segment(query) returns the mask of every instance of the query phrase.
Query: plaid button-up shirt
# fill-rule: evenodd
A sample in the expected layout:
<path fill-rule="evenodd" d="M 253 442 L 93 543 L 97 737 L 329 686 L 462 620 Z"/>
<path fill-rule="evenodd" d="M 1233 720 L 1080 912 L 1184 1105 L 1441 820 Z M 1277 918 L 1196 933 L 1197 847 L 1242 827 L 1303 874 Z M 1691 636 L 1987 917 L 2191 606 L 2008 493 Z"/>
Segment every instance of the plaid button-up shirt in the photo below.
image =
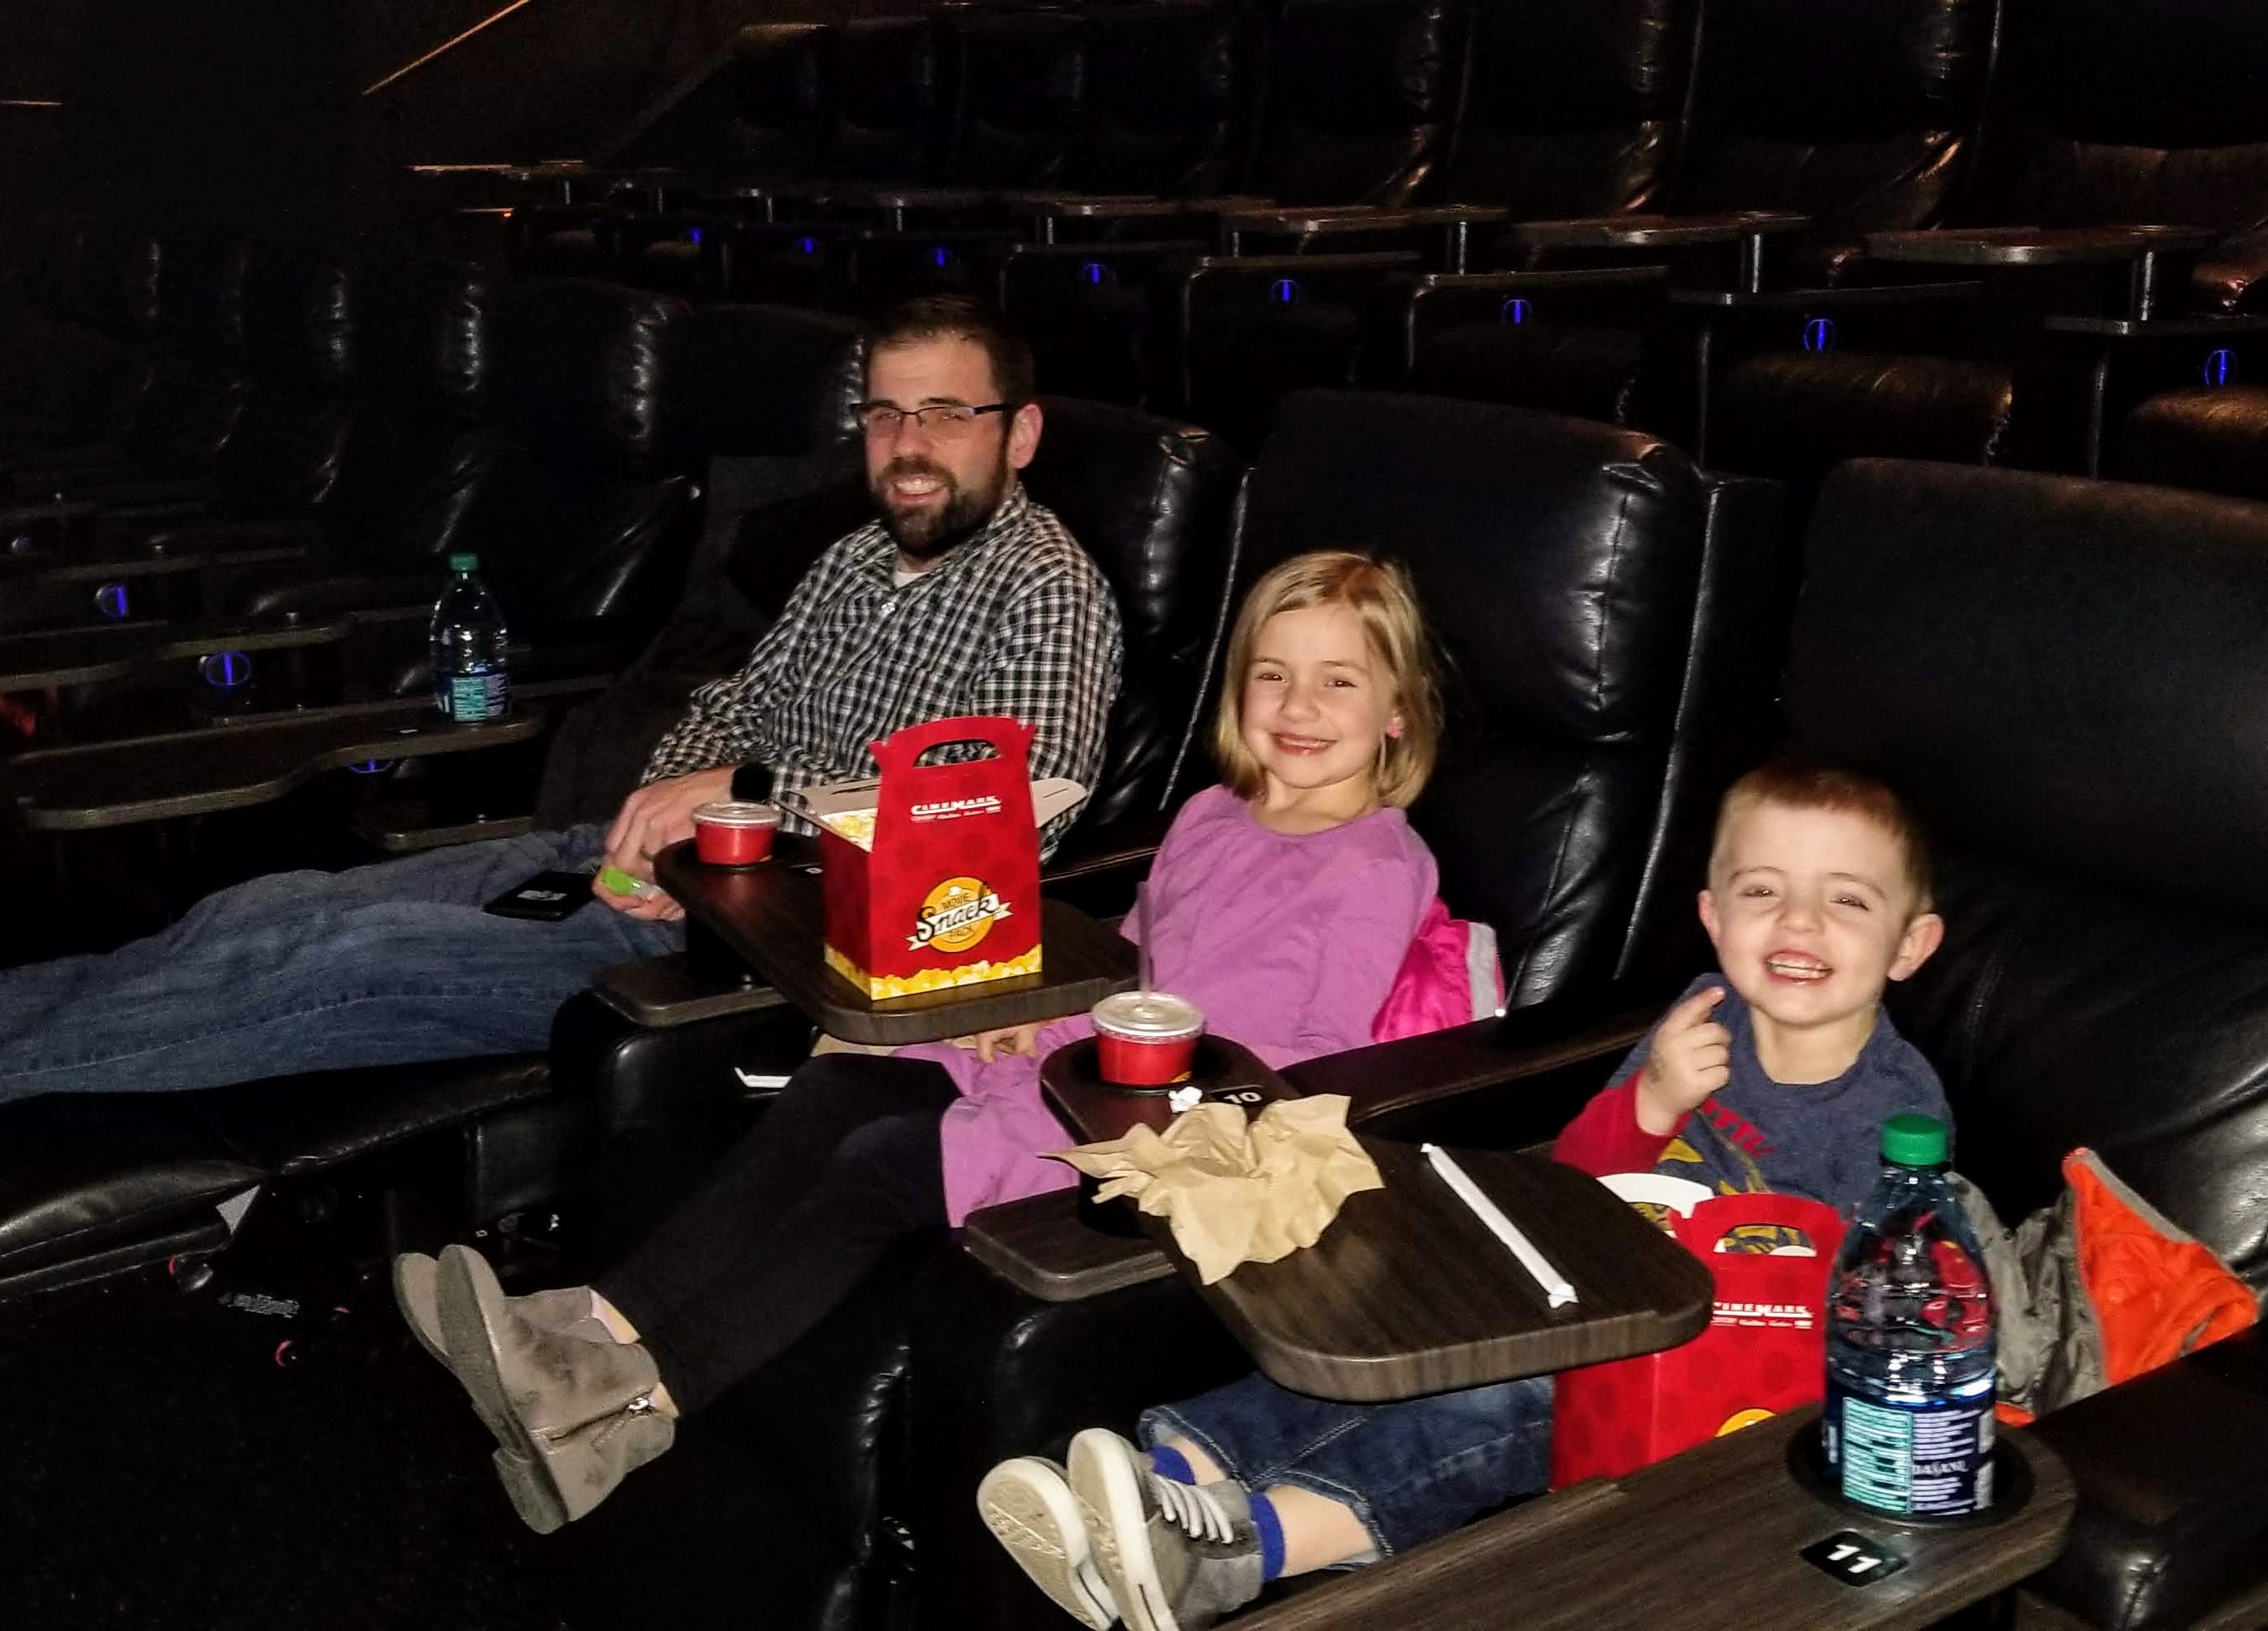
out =
<path fill-rule="evenodd" d="M 1052 513 L 1015 487 L 981 532 L 902 586 L 894 582 L 897 546 L 878 522 L 839 540 L 806 572 L 740 673 L 696 688 L 687 716 L 657 744 L 643 779 L 649 782 L 733 764 L 762 763 L 772 768 L 779 791 L 876 772 L 868 745 L 910 724 L 955 715 L 1010 715 L 1035 730 L 1029 761 L 1034 776 L 1068 775 L 1093 790 L 1102 765 L 1107 722 L 1120 684 L 1123 637 L 1116 604 L 1097 568 Z M 1072 819 L 1062 817 L 1042 835 L 1049 851 Z"/>

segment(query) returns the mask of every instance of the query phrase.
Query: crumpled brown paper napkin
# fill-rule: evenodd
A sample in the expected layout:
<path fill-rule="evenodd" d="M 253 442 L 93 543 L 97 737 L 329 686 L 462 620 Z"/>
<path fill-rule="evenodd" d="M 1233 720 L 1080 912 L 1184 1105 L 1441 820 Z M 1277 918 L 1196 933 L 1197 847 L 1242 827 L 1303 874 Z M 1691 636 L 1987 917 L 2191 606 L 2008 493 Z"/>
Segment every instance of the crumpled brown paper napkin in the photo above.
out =
<path fill-rule="evenodd" d="M 1345 1126 L 1346 1095 L 1317 1095 L 1271 1102 L 1255 1118 L 1231 1104 L 1204 1103 L 1177 1116 L 1162 1133 L 1140 1125 L 1123 1137 L 1060 1152 L 1058 1157 L 1102 1182 L 1098 1200 L 1131 1196 L 1141 1211 L 1167 1218 L 1178 1247 L 1196 1264 L 1204 1284 L 1217 1282 L 1245 1261 L 1271 1262 L 1315 1242 L 1349 1194 L 1384 1187 L 1376 1166 Z"/>

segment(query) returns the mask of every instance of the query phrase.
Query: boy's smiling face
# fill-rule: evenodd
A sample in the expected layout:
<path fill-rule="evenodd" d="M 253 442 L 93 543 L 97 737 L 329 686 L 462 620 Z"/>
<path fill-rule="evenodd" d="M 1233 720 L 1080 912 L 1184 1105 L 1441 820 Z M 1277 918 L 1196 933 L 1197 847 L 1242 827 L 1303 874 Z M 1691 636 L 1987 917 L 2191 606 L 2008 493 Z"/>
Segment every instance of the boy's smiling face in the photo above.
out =
<path fill-rule="evenodd" d="M 1710 887 L 1700 897 L 1700 914 L 1727 981 L 1757 1016 L 1760 1036 L 1769 1028 L 1784 1042 L 1848 1048 L 1852 1060 L 1870 1033 L 1885 982 L 1908 977 L 1933 951 L 1942 935 L 1941 919 L 1918 907 L 1903 844 L 1874 821 L 1859 813 L 1800 808 L 1761 799 L 1738 816 L 1726 831 L 1711 863 Z"/>

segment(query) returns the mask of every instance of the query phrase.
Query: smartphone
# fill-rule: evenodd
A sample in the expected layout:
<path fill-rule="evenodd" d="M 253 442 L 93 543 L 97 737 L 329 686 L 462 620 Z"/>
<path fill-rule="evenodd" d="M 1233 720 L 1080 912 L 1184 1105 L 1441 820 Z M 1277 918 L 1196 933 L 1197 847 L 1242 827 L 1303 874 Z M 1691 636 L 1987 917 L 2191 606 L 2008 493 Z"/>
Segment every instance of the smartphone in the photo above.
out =
<path fill-rule="evenodd" d="M 562 921 L 592 901 L 592 876 L 587 872 L 548 870 L 526 880 L 485 904 L 483 910 L 500 916 L 551 922 Z"/>

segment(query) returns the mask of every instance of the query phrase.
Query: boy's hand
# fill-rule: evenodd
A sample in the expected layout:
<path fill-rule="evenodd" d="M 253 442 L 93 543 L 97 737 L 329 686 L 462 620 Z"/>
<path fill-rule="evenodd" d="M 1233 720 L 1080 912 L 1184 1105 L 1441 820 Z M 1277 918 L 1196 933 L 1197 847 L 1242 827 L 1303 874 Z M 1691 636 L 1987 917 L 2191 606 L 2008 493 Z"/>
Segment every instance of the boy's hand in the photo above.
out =
<path fill-rule="evenodd" d="M 1636 1092 L 1638 1120 L 1646 1133 L 1665 1136 L 1674 1132 L 1683 1118 L 1729 1081 L 1730 1032 L 1710 1018 L 1725 994 L 1722 988 L 1712 986 L 1691 995 L 1670 1010 L 1656 1030 Z"/>
<path fill-rule="evenodd" d="M 1011 1054 L 1031 1056 L 1035 1054 L 1035 1039 L 1042 1027 L 1035 1023 L 1023 1025 L 996 1030 L 977 1034 L 976 1040 L 976 1051 L 980 1062 L 989 1063 Z"/>

